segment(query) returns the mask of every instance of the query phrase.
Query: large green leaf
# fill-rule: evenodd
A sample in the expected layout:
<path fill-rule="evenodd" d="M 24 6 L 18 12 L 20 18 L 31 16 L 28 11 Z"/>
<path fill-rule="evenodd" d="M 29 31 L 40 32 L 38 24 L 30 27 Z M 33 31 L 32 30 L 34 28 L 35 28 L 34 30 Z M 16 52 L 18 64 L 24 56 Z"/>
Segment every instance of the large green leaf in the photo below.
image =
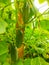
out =
<path fill-rule="evenodd" d="M 0 34 L 4 33 L 6 30 L 7 24 L 4 20 L 0 19 Z"/>
<path fill-rule="evenodd" d="M 31 60 L 31 65 L 49 65 L 49 63 L 47 63 L 44 59 L 40 57 L 37 57 Z"/>
<path fill-rule="evenodd" d="M 4 63 L 6 61 L 7 57 L 7 53 L 6 53 L 0 56 L 0 62 Z"/>
<path fill-rule="evenodd" d="M 3 41 L 1 42 L 0 40 L 0 62 L 2 62 L 6 61 L 8 49 L 7 50 L 7 46 L 5 42 L 6 41 Z"/>
<path fill-rule="evenodd" d="M 5 42 L 3 41 L 1 42 L 0 40 L 0 57 L 3 53 L 4 55 L 8 50 L 7 51 L 7 46 Z"/>
<path fill-rule="evenodd" d="M 28 59 L 30 58 L 23 60 L 25 61 L 19 60 L 17 63 L 17 65 L 49 65 L 49 63 L 48 63 L 41 57 L 36 57 L 32 59 Z"/>

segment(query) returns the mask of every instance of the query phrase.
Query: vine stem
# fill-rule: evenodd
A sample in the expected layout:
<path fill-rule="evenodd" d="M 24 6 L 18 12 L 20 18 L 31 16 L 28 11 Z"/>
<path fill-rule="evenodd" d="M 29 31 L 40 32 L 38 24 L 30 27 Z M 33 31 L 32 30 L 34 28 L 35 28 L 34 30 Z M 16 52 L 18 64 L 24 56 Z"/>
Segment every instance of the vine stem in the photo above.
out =
<path fill-rule="evenodd" d="M 43 13 L 38 16 L 33 18 L 29 21 L 27 22 L 29 23 L 33 21 L 35 19 L 40 17 L 45 14 L 45 13 L 49 8 L 47 8 Z M 46 14 L 47 14 L 47 13 L 46 12 Z"/>

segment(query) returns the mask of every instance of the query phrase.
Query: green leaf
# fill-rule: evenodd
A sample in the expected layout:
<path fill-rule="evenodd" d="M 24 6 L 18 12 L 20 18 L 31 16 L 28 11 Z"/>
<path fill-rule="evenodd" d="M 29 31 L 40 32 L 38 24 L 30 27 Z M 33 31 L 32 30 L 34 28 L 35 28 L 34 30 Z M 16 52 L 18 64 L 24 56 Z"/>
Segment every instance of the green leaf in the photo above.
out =
<path fill-rule="evenodd" d="M 44 1 L 45 3 L 45 0 L 38 0 L 41 5 Z"/>
<path fill-rule="evenodd" d="M 31 59 L 27 58 L 29 59 L 25 59 L 24 64 L 25 65 L 31 65 Z"/>
<path fill-rule="evenodd" d="M 31 60 L 31 65 L 49 65 L 49 63 L 47 63 L 44 59 L 40 57 L 37 57 Z"/>
<path fill-rule="evenodd" d="M 0 62 L 4 62 L 3 63 L 6 61 L 7 57 L 7 53 L 6 53 L 0 56 Z"/>
<path fill-rule="evenodd" d="M 5 4 L 10 2 L 10 0 L 0 0 L 1 3 L 5 3 Z"/>
<path fill-rule="evenodd" d="M 7 62 L 6 62 L 2 65 L 11 65 Z"/>
<path fill-rule="evenodd" d="M 41 28 L 45 29 L 43 30 L 48 30 L 49 32 L 49 20 L 41 20 L 40 23 Z"/>
<path fill-rule="evenodd" d="M 20 58 L 16 64 L 19 65 L 23 65 L 23 63 L 21 59 Z"/>
<path fill-rule="evenodd" d="M 44 51 L 44 49 L 42 48 L 36 48 L 37 52 L 40 54 L 42 54 Z"/>
<path fill-rule="evenodd" d="M 1 42 L 0 40 L 0 56 L 3 54 L 7 53 L 8 50 L 7 47 L 6 43 L 3 41 Z"/>
<path fill-rule="evenodd" d="M 5 39 L 4 41 L 0 41 L 0 62 L 4 62 L 5 61 L 7 57 L 7 53 L 8 51 L 7 46 L 5 42 Z"/>
<path fill-rule="evenodd" d="M 6 31 L 7 24 L 4 20 L 0 19 L 0 34 L 7 32 Z"/>

